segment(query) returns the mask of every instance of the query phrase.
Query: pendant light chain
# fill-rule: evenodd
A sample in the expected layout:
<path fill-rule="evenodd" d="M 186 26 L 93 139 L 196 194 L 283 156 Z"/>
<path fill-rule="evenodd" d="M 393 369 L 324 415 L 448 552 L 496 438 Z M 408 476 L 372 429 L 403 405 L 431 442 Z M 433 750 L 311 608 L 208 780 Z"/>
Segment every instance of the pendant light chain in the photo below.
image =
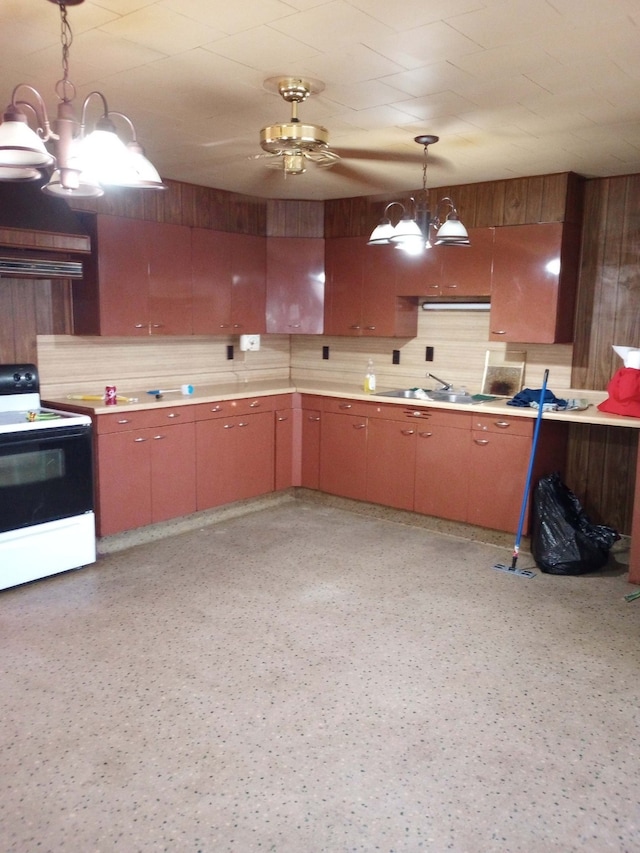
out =
<path fill-rule="evenodd" d="M 73 42 L 73 35 L 71 26 L 68 20 L 66 3 L 60 1 L 61 27 L 62 62 L 63 78 L 56 83 L 55 91 L 61 101 L 66 102 L 72 101 L 76 94 L 74 85 L 69 79 L 69 54 L 71 46 Z"/>

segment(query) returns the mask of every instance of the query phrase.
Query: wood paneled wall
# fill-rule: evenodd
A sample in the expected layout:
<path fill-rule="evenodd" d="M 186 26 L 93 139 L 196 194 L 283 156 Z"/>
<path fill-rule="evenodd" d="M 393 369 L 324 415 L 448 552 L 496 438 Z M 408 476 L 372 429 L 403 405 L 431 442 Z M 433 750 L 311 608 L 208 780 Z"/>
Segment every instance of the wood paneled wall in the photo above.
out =
<path fill-rule="evenodd" d="M 36 363 L 37 357 L 36 336 L 42 334 L 72 334 L 70 282 L 62 281 L 0 278 L 0 363 Z"/>
<path fill-rule="evenodd" d="M 437 201 L 447 196 L 453 199 L 461 219 L 467 227 L 482 227 L 562 221 L 576 223 L 581 222 L 584 179 L 573 173 L 558 174 L 428 189 L 433 214 Z M 385 205 L 391 201 L 406 202 L 411 196 L 418 197 L 422 190 L 416 190 L 399 195 L 384 197 L 370 196 L 325 201 L 325 237 L 368 236 L 382 217 Z"/>
<path fill-rule="evenodd" d="M 640 175 L 591 180 L 586 183 L 581 265 L 575 327 L 572 384 L 575 388 L 605 389 L 610 379 L 622 363 L 612 349 L 612 344 L 640 347 Z M 611 524 L 623 532 L 630 532 L 632 497 L 634 492 L 638 436 L 635 430 L 598 427 L 571 427 L 569 447 L 570 453 L 568 471 L 572 486 L 594 521 Z"/>

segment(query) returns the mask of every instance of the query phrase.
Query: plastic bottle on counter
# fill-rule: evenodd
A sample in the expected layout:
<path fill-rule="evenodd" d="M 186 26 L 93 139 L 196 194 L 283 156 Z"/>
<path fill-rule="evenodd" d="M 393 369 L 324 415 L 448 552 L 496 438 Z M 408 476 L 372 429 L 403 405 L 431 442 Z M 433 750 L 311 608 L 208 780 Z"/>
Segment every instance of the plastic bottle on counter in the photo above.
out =
<path fill-rule="evenodd" d="M 368 360 L 364 382 L 364 389 L 365 393 L 373 393 L 376 389 L 376 379 L 374 366 L 373 361 L 371 358 Z"/>

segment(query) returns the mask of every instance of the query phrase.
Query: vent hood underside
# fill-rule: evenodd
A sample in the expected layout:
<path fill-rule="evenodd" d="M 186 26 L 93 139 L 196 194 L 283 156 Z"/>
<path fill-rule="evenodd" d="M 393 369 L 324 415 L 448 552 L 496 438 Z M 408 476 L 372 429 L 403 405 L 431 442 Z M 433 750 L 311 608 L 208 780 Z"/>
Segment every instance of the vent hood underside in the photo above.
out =
<path fill-rule="evenodd" d="M 35 257 L 31 254 L 27 256 L 20 256 L 0 255 L 0 278 L 80 279 L 83 277 L 83 266 L 81 261 L 56 259 L 41 257 Z"/>

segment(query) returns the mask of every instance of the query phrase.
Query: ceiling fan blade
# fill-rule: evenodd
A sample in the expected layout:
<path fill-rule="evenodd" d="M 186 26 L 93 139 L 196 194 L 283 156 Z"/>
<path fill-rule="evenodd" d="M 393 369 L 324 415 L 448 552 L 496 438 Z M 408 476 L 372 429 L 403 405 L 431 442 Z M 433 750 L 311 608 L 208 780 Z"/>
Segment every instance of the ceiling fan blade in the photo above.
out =
<path fill-rule="evenodd" d="M 381 149 L 375 150 L 351 148 L 346 148 L 338 145 L 335 150 L 341 157 L 351 159 L 377 161 L 406 163 L 410 164 L 417 163 L 422 163 L 424 156 L 424 152 L 416 146 L 416 151 L 414 152 L 407 150 L 406 152 L 392 151 Z M 428 160 L 429 164 L 450 164 L 449 160 L 434 154 L 429 149 L 428 156 Z"/>

